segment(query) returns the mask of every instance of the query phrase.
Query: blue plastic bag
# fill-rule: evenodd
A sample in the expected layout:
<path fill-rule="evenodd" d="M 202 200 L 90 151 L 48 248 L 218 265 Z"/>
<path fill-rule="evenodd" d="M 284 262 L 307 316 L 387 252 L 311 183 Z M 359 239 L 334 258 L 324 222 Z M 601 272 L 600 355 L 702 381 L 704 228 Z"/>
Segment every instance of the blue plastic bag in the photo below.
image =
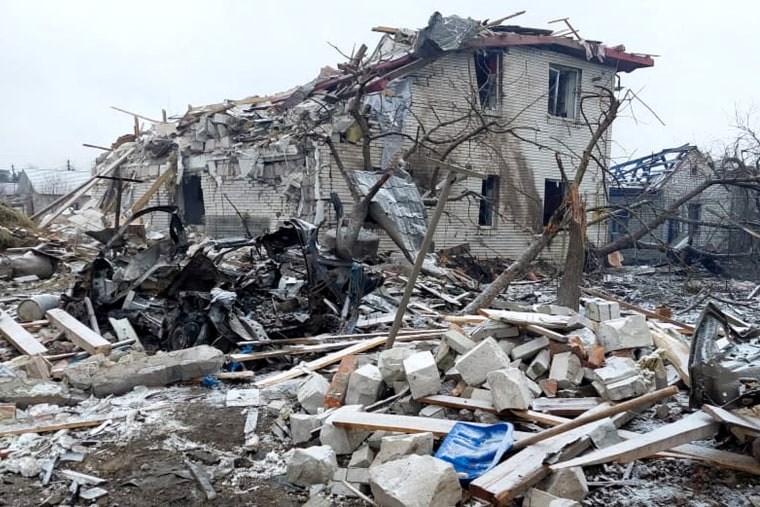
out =
<path fill-rule="evenodd" d="M 490 425 L 482 425 L 460 422 L 455 425 L 444 440 L 436 453 L 435 457 L 452 464 L 461 481 L 468 482 L 478 477 L 497 465 L 503 456 L 513 446 L 513 425 L 507 422 Z"/>

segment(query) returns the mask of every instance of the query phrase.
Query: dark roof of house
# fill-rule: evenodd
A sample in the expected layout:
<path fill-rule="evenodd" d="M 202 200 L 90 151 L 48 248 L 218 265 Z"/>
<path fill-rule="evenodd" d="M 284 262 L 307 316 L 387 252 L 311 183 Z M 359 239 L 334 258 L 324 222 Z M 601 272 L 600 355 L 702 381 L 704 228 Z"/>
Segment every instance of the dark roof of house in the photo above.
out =
<path fill-rule="evenodd" d="M 656 153 L 632 160 L 610 167 L 609 172 L 610 187 L 620 189 L 636 189 L 648 191 L 657 190 L 680 165 L 689 153 L 698 151 L 696 146 L 685 144 L 679 147 L 666 149 Z"/>

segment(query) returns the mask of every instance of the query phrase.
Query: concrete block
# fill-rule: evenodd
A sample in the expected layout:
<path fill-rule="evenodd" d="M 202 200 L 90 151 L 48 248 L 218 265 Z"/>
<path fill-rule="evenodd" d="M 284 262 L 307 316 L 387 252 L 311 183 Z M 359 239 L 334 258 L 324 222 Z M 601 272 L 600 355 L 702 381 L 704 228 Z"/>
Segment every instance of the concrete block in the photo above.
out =
<path fill-rule="evenodd" d="M 606 418 L 596 425 L 591 428 L 589 435 L 595 447 L 599 449 L 613 445 L 622 442 L 623 440 L 618 433 L 617 427 L 614 424 L 610 418 Z"/>
<path fill-rule="evenodd" d="M 436 394 L 442 385 L 438 369 L 432 354 L 426 351 L 413 354 L 403 361 L 403 365 L 413 398 L 418 399 L 425 396 Z"/>
<path fill-rule="evenodd" d="M 339 428 L 334 426 L 330 423 L 331 417 L 344 411 L 353 411 L 360 410 L 364 407 L 356 405 L 347 405 L 338 409 L 330 415 L 322 426 L 319 437 L 322 444 L 330 446 L 335 452 L 338 455 L 352 454 L 361 444 L 366 439 L 370 432 L 359 430 Z"/>
<path fill-rule="evenodd" d="M 592 384 L 601 396 L 612 401 L 616 401 L 644 394 L 651 391 L 654 387 L 654 374 L 647 370 L 639 370 L 633 360 L 629 358 L 611 356 L 606 359 L 605 366 L 593 371 L 594 380 Z"/>
<path fill-rule="evenodd" d="M 296 413 L 291 413 L 289 418 L 291 434 L 291 438 L 294 444 L 299 444 L 311 440 L 313 431 L 319 428 L 327 417 L 327 414 L 319 414 L 315 415 Z"/>
<path fill-rule="evenodd" d="M 571 352 L 563 352 L 565 353 L 555 354 L 552 361 L 549 377 L 556 380 L 558 388 L 563 389 L 579 385 L 583 379 L 583 370 L 580 359 L 576 355 Z"/>
<path fill-rule="evenodd" d="M 548 337 L 540 336 L 528 342 L 519 345 L 514 348 L 511 353 L 511 357 L 515 360 L 530 359 L 542 350 L 548 347 L 550 342 Z"/>
<path fill-rule="evenodd" d="M 476 342 L 458 331 L 454 329 L 449 329 L 444 333 L 442 337 L 454 351 L 460 354 L 464 354 L 476 346 Z"/>
<path fill-rule="evenodd" d="M 303 449 L 298 448 L 294 449 L 293 453 L 287 462 L 287 475 L 288 481 L 294 484 L 302 486 L 309 486 L 313 484 L 322 484 L 327 483 L 333 478 L 334 474 L 338 467 L 336 455 L 332 448 L 324 445 L 322 446 L 316 446 Z"/>
<path fill-rule="evenodd" d="M 372 467 L 370 471 L 370 486 L 375 501 L 382 507 L 453 507 L 460 502 L 462 493 L 460 484 L 456 473 L 450 464 L 430 456 L 418 456 L 414 455 Z"/>
<path fill-rule="evenodd" d="M 366 440 L 366 442 L 369 446 L 375 453 L 379 451 L 383 438 L 391 436 L 405 435 L 402 433 L 380 430 L 377 430 L 379 431 L 372 432 Z"/>
<path fill-rule="evenodd" d="M 10 417 L 11 413 L 15 418 L 15 407 L 22 409 L 28 406 L 46 403 L 53 405 L 76 404 L 79 400 L 74 399 L 70 394 L 67 386 L 60 382 L 55 382 L 37 379 L 31 379 L 19 377 L 5 377 L 0 379 L 0 401 L 8 404 L 4 412 Z"/>
<path fill-rule="evenodd" d="M 558 470 L 554 472 L 541 483 L 538 488 L 552 495 L 562 498 L 566 498 L 580 502 L 587 496 L 589 491 L 586 479 L 582 467 L 571 467 Z"/>
<path fill-rule="evenodd" d="M 348 468 L 347 471 L 346 479 L 349 483 L 358 484 L 369 484 L 370 472 L 368 468 Z"/>
<path fill-rule="evenodd" d="M 538 313 L 541 313 L 551 315 L 556 315 L 567 316 L 571 315 L 571 309 L 567 307 L 558 305 L 548 304 L 537 304 L 533 306 L 533 310 Z"/>
<path fill-rule="evenodd" d="M 510 360 L 495 340 L 489 337 L 480 342 L 477 346 L 458 358 L 456 362 L 456 367 L 465 382 L 470 385 L 477 387 L 484 383 L 489 372 L 508 367 Z"/>
<path fill-rule="evenodd" d="M 489 389 L 473 388 L 469 394 L 468 398 L 475 400 L 487 401 L 493 403 L 493 392 Z"/>
<path fill-rule="evenodd" d="M 526 374 L 530 379 L 535 380 L 543 375 L 549 370 L 551 359 L 550 353 L 548 349 L 543 349 L 537 354 L 527 368 Z"/>
<path fill-rule="evenodd" d="M 488 381 L 492 391 L 494 407 L 499 411 L 509 409 L 527 410 L 530 406 L 533 396 L 526 376 L 521 370 L 514 368 L 505 368 L 488 373 Z"/>
<path fill-rule="evenodd" d="M 436 351 L 434 356 L 436 364 L 439 370 L 446 371 L 453 368 L 457 355 L 447 342 L 441 341 L 439 346 Z"/>
<path fill-rule="evenodd" d="M 501 339 L 497 341 L 497 342 L 501 348 L 508 356 L 511 355 L 512 350 L 517 346 L 517 342 L 513 339 Z"/>
<path fill-rule="evenodd" d="M 300 386 L 297 393 L 297 397 L 298 401 L 307 413 L 312 414 L 316 414 L 324 405 L 325 396 L 330 386 L 329 381 L 322 376 L 316 373 L 311 373 L 307 378 Z"/>
<path fill-rule="evenodd" d="M 443 407 L 432 405 L 426 405 L 420 410 L 418 415 L 421 417 L 425 417 L 443 419 L 447 419 L 446 412 L 445 408 Z"/>
<path fill-rule="evenodd" d="M 471 338 L 476 341 L 480 341 L 488 337 L 496 339 L 519 337 L 520 332 L 518 327 L 511 324 L 493 320 L 488 320 L 479 324 L 472 329 L 469 334 Z"/>
<path fill-rule="evenodd" d="M 580 503 L 570 499 L 557 497 L 551 494 L 533 487 L 525 494 L 522 507 L 581 507 Z"/>
<path fill-rule="evenodd" d="M 375 402 L 378 398 L 383 388 L 383 380 L 379 368 L 372 364 L 366 364 L 350 374 L 346 396 L 345 403 L 351 405 L 361 405 L 368 406 Z"/>
<path fill-rule="evenodd" d="M 417 415 L 424 406 L 423 404 L 414 400 L 411 395 L 400 398 L 390 405 L 390 412 L 401 415 Z"/>
<path fill-rule="evenodd" d="M 382 439 L 380 449 L 372 463 L 372 467 L 413 454 L 422 455 L 431 455 L 433 451 L 434 437 L 432 433 L 426 432 L 413 434 L 392 436 L 387 436 Z"/>
<path fill-rule="evenodd" d="M 103 363 L 94 368 L 90 365 L 84 369 L 76 369 L 76 387 L 85 390 L 91 389 L 96 396 L 119 395 L 128 392 L 137 386 L 157 387 L 203 377 L 218 372 L 224 361 L 225 356 L 219 349 L 206 345 L 203 345 L 169 352 L 159 352 L 151 356 L 136 352 L 124 355 L 117 364 Z M 69 373 L 64 370 L 64 377 L 69 379 Z"/>
<path fill-rule="evenodd" d="M 323 494 L 316 494 L 310 496 L 309 500 L 305 503 L 304 503 L 302 507 L 332 507 L 333 505 L 332 501 Z"/>
<path fill-rule="evenodd" d="M 529 388 L 534 398 L 540 397 L 542 393 L 542 389 L 540 385 L 534 381 L 527 377 L 527 374 L 526 377 L 526 381 Z"/>
<path fill-rule="evenodd" d="M 390 386 L 397 381 L 404 381 L 406 376 L 402 362 L 414 353 L 411 349 L 402 347 L 397 347 L 391 349 L 383 350 L 379 355 L 377 366 L 385 383 Z"/>
<path fill-rule="evenodd" d="M 368 444 L 362 446 L 353 453 L 349 462 L 348 467 L 349 469 L 354 468 L 367 468 L 371 465 L 374 458 L 374 453 Z"/>
<path fill-rule="evenodd" d="M 585 308 L 585 313 L 588 318 L 597 322 L 600 322 L 620 318 L 620 308 L 618 303 L 602 301 L 591 301 L 586 303 Z"/>
<path fill-rule="evenodd" d="M 631 316 L 622 318 L 605 321 L 600 323 L 597 333 L 597 339 L 607 352 L 618 350 L 653 346 L 653 341 L 652 334 L 644 316 L 636 314 Z"/>

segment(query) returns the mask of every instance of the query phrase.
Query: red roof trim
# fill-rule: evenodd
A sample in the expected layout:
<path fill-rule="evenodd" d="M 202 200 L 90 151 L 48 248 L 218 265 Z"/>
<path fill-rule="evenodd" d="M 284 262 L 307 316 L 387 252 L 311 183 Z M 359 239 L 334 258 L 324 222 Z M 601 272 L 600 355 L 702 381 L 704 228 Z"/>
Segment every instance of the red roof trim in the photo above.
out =
<path fill-rule="evenodd" d="M 577 56 L 585 59 L 586 52 L 584 46 L 574 40 L 564 37 L 541 35 L 526 35 L 508 33 L 473 39 L 467 45 L 472 48 L 522 46 L 559 46 L 577 54 Z M 648 56 L 629 53 L 616 49 L 606 47 L 604 61 L 599 64 L 613 67 L 620 71 L 629 72 L 639 68 L 650 67 L 654 66 L 654 60 Z"/>

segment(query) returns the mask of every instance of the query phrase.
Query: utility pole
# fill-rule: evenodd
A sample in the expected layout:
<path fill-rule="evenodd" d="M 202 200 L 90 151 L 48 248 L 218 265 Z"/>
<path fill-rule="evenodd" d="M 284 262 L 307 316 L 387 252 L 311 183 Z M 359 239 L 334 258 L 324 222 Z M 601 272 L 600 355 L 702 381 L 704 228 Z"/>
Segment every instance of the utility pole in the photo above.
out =
<path fill-rule="evenodd" d="M 70 161 L 71 160 L 67 159 L 66 164 L 66 170 L 68 171 L 72 171 L 72 167 L 71 166 Z"/>

